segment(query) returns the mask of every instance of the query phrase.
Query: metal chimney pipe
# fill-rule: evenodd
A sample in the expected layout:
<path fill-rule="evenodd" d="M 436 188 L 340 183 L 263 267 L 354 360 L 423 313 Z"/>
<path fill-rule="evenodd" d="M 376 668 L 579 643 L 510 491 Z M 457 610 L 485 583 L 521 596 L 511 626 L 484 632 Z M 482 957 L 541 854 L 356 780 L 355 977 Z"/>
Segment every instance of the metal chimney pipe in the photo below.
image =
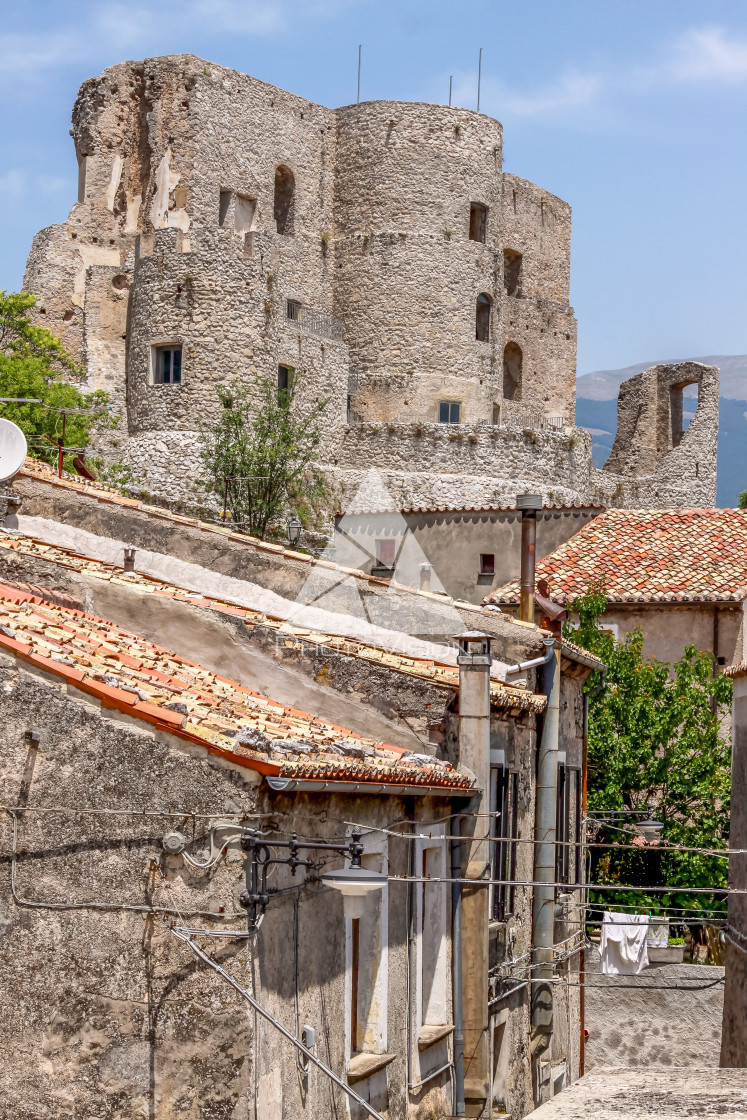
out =
<path fill-rule="evenodd" d="M 136 549 L 133 547 L 124 547 L 124 557 L 123 570 L 126 572 L 134 572 L 135 568 L 135 559 Z"/>
<path fill-rule="evenodd" d="M 420 567 L 420 590 L 423 591 L 430 592 L 431 588 L 431 565 L 428 563 L 423 563 Z"/>
<path fill-rule="evenodd" d="M 536 512 L 542 509 L 542 496 L 535 494 L 522 494 L 517 496 L 516 507 L 522 513 L 521 538 L 520 619 L 527 622 L 534 622 L 535 563 L 536 559 Z"/>

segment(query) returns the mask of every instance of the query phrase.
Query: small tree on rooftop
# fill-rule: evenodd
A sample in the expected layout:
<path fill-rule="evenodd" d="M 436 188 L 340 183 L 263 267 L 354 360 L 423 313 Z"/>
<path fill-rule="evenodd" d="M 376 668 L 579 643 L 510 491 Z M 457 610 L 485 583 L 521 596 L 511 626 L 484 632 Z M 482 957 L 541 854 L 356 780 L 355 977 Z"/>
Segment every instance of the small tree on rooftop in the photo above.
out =
<path fill-rule="evenodd" d="M 639 628 L 619 640 L 598 625 L 607 605 L 603 582 L 597 581 L 572 605 L 579 618 L 579 626 L 565 625 L 566 636 L 598 656 L 607 666 L 604 690 L 589 698 L 588 803 L 589 810 L 652 808 L 664 825 L 662 840 L 690 847 L 717 850 L 728 845 L 730 802 L 730 742 L 722 727 L 731 705 L 732 681 L 721 674 L 714 676 L 713 653 L 688 646 L 670 674 L 670 664 L 643 655 L 643 633 Z M 727 886 L 728 860 L 696 852 L 676 852 L 648 845 L 639 849 L 622 848 L 593 849 L 591 882 L 642 886 L 664 885 L 671 889 L 665 893 L 601 893 L 591 897 L 604 906 L 617 902 L 657 909 L 677 906 L 703 910 L 724 908 L 723 896 L 713 894 L 691 895 L 677 890 L 683 886 L 723 889 Z M 605 842 L 630 844 L 633 837 L 614 828 L 603 828 L 599 838 Z M 587 691 L 600 682 L 598 673 L 589 678 Z"/>
<path fill-rule="evenodd" d="M 216 388 L 222 408 L 217 424 L 203 426 L 201 433 L 201 455 L 206 489 L 215 494 L 234 522 L 255 536 L 263 537 L 284 512 L 292 508 L 304 522 L 325 493 L 324 483 L 316 465 L 321 434 L 319 420 L 327 405 L 326 399 L 301 412 L 296 397 L 302 374 L 289 370 L 288 388 L 280 389 L 270 378 L 260 378 L 250 389 L 237 383 Z"/>
<path fill-rule="evenodd" d="M 37 398 L 42 404 L 26 404 L 19 402 L 0 402 L 0 416 L 10 419 L 19 426 L 27 438 L 31 456 L 56 464 L 58 452 L 53 445 L 62 434 L 61 410 L 79 410 L 66 415 L 65 444 L 72 447 L 88 447 L 94 427 L 112 424 L 106 406 L 109 396 L 104 392 L 83 393 L 75 386 L 86 374 L 68 353 L 60 341 L 49 330 L 34 325 L 29 315 L 37 301 L 28 293 L 6 293 L 0 290 L 0 397 Z M 65 466 L 71 466 L 71 456 L 66 456 Z"/>

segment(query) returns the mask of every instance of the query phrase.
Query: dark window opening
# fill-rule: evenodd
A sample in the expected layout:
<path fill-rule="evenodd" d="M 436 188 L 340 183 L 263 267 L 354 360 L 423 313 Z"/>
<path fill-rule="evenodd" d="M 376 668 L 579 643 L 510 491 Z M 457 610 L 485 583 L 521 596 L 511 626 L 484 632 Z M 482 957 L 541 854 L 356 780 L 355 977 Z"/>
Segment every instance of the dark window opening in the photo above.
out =
<path fill-rule="evenodd" d="M 480 574 L 493 576 L 495 572 L 495 558 L 494 554 L 480 554 Z"/>
<path fill-rule="evenodd" d="M 522 254 L 516 251 L 509 249 L 504 249 L 504 287 L 507 295 L 514 297 L 519 297 L 521 288 Z"/>
<path fill-rule="evenodd" d="M 492 407 L 492 424 L 496 426 L 500 425 L 501 419 L 501 412 L 500 405 L 494 403 Z"/>
<path fill-rule="evenodd" d="M 278 368 L 277 380 L 278 398 L 279 402 L 288 394 L 291 388 L 292 376 L 292 368 L 281 365 Z"/>
<path fill-rule="evenodd" d="M 276 168 L 275 177 L 274 200 L 274 216 L 277 232 L 281 234 L 291 234 L 293 229 L 293 217 L 295 194 L 295 183 L 293 174 L 290 169 L 284 166 Z"/>
<path fill-rule="evenodd" d="M 488 342 L 490 337 L 490 323 L 492 303 L 490 296 L 485 293 L 481 293 L 477 298 L 476 305 L 476 314 L 475 337 L 477 341 Z"/>
<path fill-rule="evenodd" d="M 439 401 L 439 423 L 448 424 L 459 424 L 461 421 L 461 406 L 460 402 L 452 401 Z"/>
<path fill-rule="evenodd" d="M 393 569 L 395 565 L 396 551 L 396 541 L 393 537 L 375 540 L 375 548 L 377 565 L 382 568 Z"/>
<path fill-rule="evenodd" d="M 222 190 L 220 191 L 219 206 L 219 225 L 223 227 L 226 221 L 232 198 L 232 191 Z"/>
<path fill-rule="evenodd" d="M 181 380 L 182 350 L 181 346 L 173 346 L 169 347 L 157 347 L 155 353 L 155 359 L 154 380 L 156 384 L 180 384 Z"/>
<path fill-rule="evenodd" d="M 556 817 L 556 859 L 555 864 L 556 882 L 560 884 L 568 884 L 572 882 L 571 872 L 573 872 L 573 881 L 580 882 L 580 841 L 581 815 L 580 792 L 580 770 L 559 762 L 557 770 Z"/>
<path fill-rule="evenodd" d="M 521 401 L 523 356 L 521 348 L 515 342 L 509 342 L 504 349 L 503 364 L 503 392 L 504 400 L 513 401 Z"/>
<path fill-rule="evenodd" d="M 287 319 L 294 321 L 299 321 L 301 316 L 301 309 L 302 305 L 298 301 L 288 300 L 287 303 Z"/>
<path fill-rule="evenodd" d="M 486 239 L 486 233 L 488 209 L 484 205 L 476 203 L 470 203 L 470 212 L 469 239 L 478 242 L 485 243 Z"/>
<path fill-rule="evenodd" d="M 491 811 L 496 814 L 492 824 L 494 840 L 492 846 L 492 878 L 496 881 L 493 887 L 492 902 L 492 918 L 496 921 L 504 921 L 514 910 L 514 883 L 516 876 L 516 840 L 518 836 L 518 774 L 509 772 L 504 766 L 491 767 Z"/>

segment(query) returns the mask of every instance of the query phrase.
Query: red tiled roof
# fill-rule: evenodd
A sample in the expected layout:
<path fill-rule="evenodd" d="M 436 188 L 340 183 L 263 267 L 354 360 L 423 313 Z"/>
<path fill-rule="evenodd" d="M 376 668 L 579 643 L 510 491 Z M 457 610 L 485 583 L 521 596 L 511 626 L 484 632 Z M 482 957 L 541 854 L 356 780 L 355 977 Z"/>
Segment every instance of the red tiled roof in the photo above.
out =
<path fill-rule="evenodd" d="M 536 577 L 547 580 L 549 597 L 564 604 L 585 593 L 591 581 L 604 577 L 609 603 L 683 603 L 741 601 L 747 596 L 747 509 L 697 509 L 693 510 L 607 510 L 537 564 Z M 519 603 L 519 582 L 514 580 L 491 593 L 484 602 L 498 605 Z"/>
<path fill-rule="evenodd" d="M 400 654 L 359 640 L 309 629 L 229 601 L 203 596 L 138 572 L 124 572 L 122 568 L 25 535 L 6 531 L 0 534 L 0 547 L 21 557 L 26 556 L 47 560 L 76 572 L 111 582 L 205 607 L 241 618 L 249 629 L 259 625 L 278 631 L 288 647 L 300 642 L 318 646 L 323 645 L 344 655 L 354 657 L 396 672 L 422 680 L 431 685 L 455 691 L 459 688 L 459 670 L 449 663 Z M 493 679 L 491 683 L 491 702 L 495 707 L 542 712 L 546 705 L 546 698 L 517 685 Z"/>
<path fill-rule="evenodd" d="M 98 617 L 48 601 L 28 591 L 0 584 L 0 648 L 67 681 L 70 685 L 99 699 L 103 706 L 120 710 L 183 738 L 203 745 L 207 750 L 264 774 L 303 779 L 311 773 L 328 781 L 367 782 L 461 790 L 471 788 L 473 782 L 446 763 L 367 738 L 332 723 L 278 703 Z"/>
<path fill-rule="evenodd" d="M 28 457 L 18 474 L 58 487 L 83 493 L 98 501 L 130 508 L 159 519 L 195 528 L 202 532 L 219 534 L 237 543 L 265 552 L 271 552 L 291 560 L 340 572 L 369 584 L 395 588 L 399 591 L 454 606 L 460 613 L 473 612 L 480 616 L 484 607 L 462 600 L 457 600 L 440 593 L 426 591 L 401 584 L 396 581 L 369 575 L 358 569 L 353 569 L 286 548 L 279 544 L 265 541 L 220 525 L 203 522 L 197 518 L 179 515 L 161 507 L 152 506 L 137 499 L 124 497 L 116 490 L 98 481 L 93 482 L 64 472 L 61 479 L 49 465 L 39 460 Z"/>

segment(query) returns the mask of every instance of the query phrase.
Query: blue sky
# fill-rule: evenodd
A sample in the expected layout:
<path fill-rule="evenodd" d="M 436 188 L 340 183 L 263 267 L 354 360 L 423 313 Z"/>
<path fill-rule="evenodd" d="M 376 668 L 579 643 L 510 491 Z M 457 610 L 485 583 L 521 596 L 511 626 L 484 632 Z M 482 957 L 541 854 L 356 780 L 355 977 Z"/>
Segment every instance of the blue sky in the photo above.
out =
<path fill-rule="evenodd" d="M 745 164 L 747 160 L 747 4 L 742 0 L 506 0 L 466 3 L 417 0 L 114 0 L 33 1 L 4 8 L 0 44 L 0 92 L 6 107 L 0 163 L 0 287 L 18 288 L 34 231 L 64 219 L 76 195 L 77 169 L 68 127 L 77 88 L 86 78 L 123 59 L 187 52 L 236 68 L 331 107 L 355 101 L 358 42 L 363 44 L 362 99 L 447 101 L 449 76 L 453 74 L 455 103 L 475 107 L 478 48 L 484 47 L 481 109 L 504 122 L 505 167 L 558 194 L 573 205 L 572 301 L 579 319 L 579 374 L 656 358 L 744 352 L 747 243 Z"/>

